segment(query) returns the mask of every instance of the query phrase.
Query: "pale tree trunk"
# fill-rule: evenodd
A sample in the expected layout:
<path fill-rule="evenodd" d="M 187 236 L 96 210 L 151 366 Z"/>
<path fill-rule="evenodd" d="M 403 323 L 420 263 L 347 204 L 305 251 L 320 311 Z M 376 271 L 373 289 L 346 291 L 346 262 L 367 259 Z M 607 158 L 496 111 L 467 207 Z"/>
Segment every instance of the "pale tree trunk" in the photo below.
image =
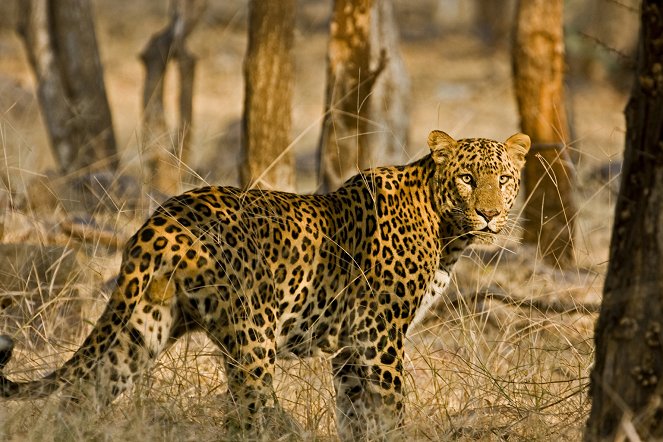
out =
<path fill-rule="evenodd" d="M 26 0 L 19 3 L 19 16 L 18 31 L 23 40 L 31 67 L 36 77 L 38 98 L 56 161 L 62 173 L 69 173 L 83 169 L 117 169 L 118 159 L 111 115 L 104 84 L 102 67 L 99 57 L 91 6 L 88 0 Z"/>
<path fill-rule="evenodd" d="M 375 82 L 368 103 L 370 107 L 369 117 L 374 129 L 369 128 L 368 139 L 368 151 L 362 156 L 363 160 L 358 166 L 362 169 L 385 165 L 402 164 L 405 160 L 408 141 L 409 125 L 409 110 L 410 80 L 399 49 L 400 40 L 392 0 L 380 0 L 374 5 L 375 13 L 371 18 L 372 31 L 369 37 L 371 41 L 371 58 L 378 63 L 382 53 L 386 54 L 386 64 Z"/>
<path fill-rule="evenodd" d="M 596 349 L 596 361 L 592 371 L 590 392 L 592 407 L 585 435 L 586 441 L 621 440 L 636 440 L 632 435 L 637 434 L 641 440 L 661 440 L 663 433 L 663 288 L 663 69 L 661 63 L 663 54 L 663 1 L 644 0 L 642 6 L 640 39 L 635 80 L 626 112 L 627 131 L 620 191 L 617 200 L 608 269 L 604 289 L 602 306 L 595 333 Z"/>
<path fill-rule="evenodd" d="M 240 179 L 243 186 L 295 191 L 295 178 L 294 157 L 290 146 L 293 63 L 292 49 L 294 36 L 295 14 L 295 0 L 250 0 L 249 7 L 248 45 L 244 63 L 245 89 L 245 96 L 243 122 L 243 155 L 240 173 Z"/>
<path fill-rule="evenodd" d="M 575 51 L 573 62 L 571 69 L 594 81 L 604 81 L 610 77 L 620 88 L 627 89 L 630 85 L 637 42 L 639 19 L 637 12 L 640 4 L 640 0 L 587 0 L 578 4 L 581 9 L 575 16 L 573 25 L 579 32 L 582 37 Z M 609 53 L 608 57 L 599 55 Z"/>
<path fill-rule="evenodd" d="M 475 29 L 483 41 L 486 45 L 493 48 L 505 45 L 508 41 L 509 33 L 513 23 L 513 10 L 514 2 L 511 0 L 475 0 L 476 6 Z"/>
<path fill-rule="evenodd" d="M 142 157 L 147 167 L 145 178 L 146 184 L 166 194 L 179 193 L 190 154 L 193 90 L 195 67 L 195 58 L 186 47 L 186 39 L 197 24 L 206 6 L 205 0 L 175 0 L 172 5 L 171 18 L 167 26 L 161 31 L 153 35 L 141 54 L 146 73 L 143 94 L 143 120 L 141 146 Z M 177 60 L 179 89 L 179 121 L 174 141 L 166 124 L 164 110 L 164 80 L 168 64 L 173 59 Z"/>
<path fill-rule="evenodd" d="M 514 86 L 521 119 L 521 130 L 531 137 L 533 143 L 527 157 L 527 163 L 524 170 L 524 190 L 526 201 L 524 212 L 524 242 L 538 245 L 541 256 L 551 264 L 566 266 L 574 263 L 573 236 L 576 212 L 573 196 L 575 181 L 574 171 L 566 144 L 569 140 L 569 131 L 564 103 L 564 88 L 563 0 L 520 0 L 517 7 L 517 18 L 512 57 L 514 77 Z"/>
<path fill-rule="evenodd" d="M 362 169 L 382 164 L 401 162 L 404 155 L 404 146 L 407 142 L 409 81 L 397 47 L 398 37 L 391 0 L 335 0 L 331 22 L 328 58 L 325 113 L 319 146 L 319 171 L 322 181 L 320 190 L 324 192 L 336 189 L 348 178 Z"/>

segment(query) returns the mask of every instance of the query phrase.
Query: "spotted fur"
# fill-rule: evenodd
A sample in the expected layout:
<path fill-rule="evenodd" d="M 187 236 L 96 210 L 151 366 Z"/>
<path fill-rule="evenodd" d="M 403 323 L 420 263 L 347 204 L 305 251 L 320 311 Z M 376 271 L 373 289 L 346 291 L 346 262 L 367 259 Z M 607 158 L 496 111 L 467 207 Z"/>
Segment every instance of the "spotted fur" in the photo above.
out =
<path fill-rule="evenodd" d="M 427 140 L 432 153 L 406 166 L 378 168 L 362 172 L 329 195 L 303 195 L 257 190 L 244 191 L 227 187 L 204 187 L 165 201 L 126 244 L 116 288 L 96 325 L 77 352 L 64 365 L 40 380 L 18 383 L 0 375 L 0 396 L 9 399 L 40 398 L 66 387 L 75 388 L 103 406 L 135 382 L 165 349 L 187 332 L 202 330 L 223 352 L 229 391 L 243 417 L 246 431 L 256 430 L 261 412 L 276 405 L 272 387 L 276 357 L 327 355 L 331 358 L 336 394 L 338 430 L 343 440 L 396 437 L 403 420 L 403 340 L 414 318 L 417 322 L 442 294 L 458 256 L 478 236 L 500 232 L 518 191 L 520 170 L 530 143 L 526 135 L 516 134 L 503 143 L 485 139 L 454 140 L 443 132 L 433 131 Z M 0 337 L 0 369 L 8 362 L 13 344 L 9 337 Z"/>

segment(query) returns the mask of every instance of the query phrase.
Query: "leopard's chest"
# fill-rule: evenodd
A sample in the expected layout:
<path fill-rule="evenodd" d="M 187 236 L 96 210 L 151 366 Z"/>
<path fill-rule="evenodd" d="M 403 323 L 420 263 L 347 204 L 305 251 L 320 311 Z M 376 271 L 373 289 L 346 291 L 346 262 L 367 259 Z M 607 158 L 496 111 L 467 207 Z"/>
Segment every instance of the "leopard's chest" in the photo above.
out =
<path fill-rule="evenodd" d="M 428 286 L 420 301 L 414 317 L 410 323 L 409 329 L 411 329 L 422 321 L 441 299 L 449 284 L 450 280 L 450 269 L 442 268 L 438 268 L 432 276 Z"/>

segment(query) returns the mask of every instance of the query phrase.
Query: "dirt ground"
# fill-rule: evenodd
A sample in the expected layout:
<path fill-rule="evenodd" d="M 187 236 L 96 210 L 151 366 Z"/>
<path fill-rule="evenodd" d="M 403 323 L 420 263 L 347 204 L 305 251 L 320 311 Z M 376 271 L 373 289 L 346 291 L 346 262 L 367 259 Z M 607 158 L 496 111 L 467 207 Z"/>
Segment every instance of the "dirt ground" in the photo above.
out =
<path fill-rule="evenodd" d="M 575 130 L 570 145 L 577 154 L 579 216 L 576 237 L 577 268 L 564 271 L 542 264 L 534 247 L 521 246 L 516 239 L 503 245 L 503 253 L 472 251 L 460 264 L 448 303 L 411 337 L 408 347 L 408 432 L 414 440 L 570 440 L 579 438 L 588 409 L 587 382 L 593 351 L 593 324 L 597 305 L 606 268 L 619 162 L 623 148 L 625 126 L 623 114 L 628 92 L 615 88 L 606 74 L 594 74 L 591 80 L 578 75 L 569 78 L 568 105 Z M 88 316 L 81 327 L 52 337 L 49 324 L 28 333 L 20 325 L 14 332 L 20 347 L 8 369 L 12 377 L 31 378 L 62 362 L 76 347 L 104 300 L 98 289 L 117 272 L 119 253 L 93 233 L 84 242 L 70 237 L 62 223 L 79 213 L 70 212 L 66 201 L 48 184 L 54 165 L 34 94 L 34 82 L 20 41 L 7 20 L 0 22 L 0 172 L 4 186 L 0 190 L 0 200 L 4 205 L 2 242 L 57 245 L 73 249 L 84 273 L 70 284 L 82 300 Z M 408 158 L 415 159 L 427 152 L 425 141 L 430 129 L 441 129 L 455 137 L 482 137 L 505 139 L 520 129 L 512 86 L 508 45 L 488 48 L 471 29 L 471 12 L 462 1 L 457 8 L 438 20 L 439 28 L 416 31 L 422 17 L 405 17 L 401 49 L 411 80 L 411 110 Z M 135 440 L 214 440 L 221 436 L 223 376 L 214 348 L 202 337 L 192 337 L 167 353 L 147 381 L 100 416 L 93 416 L 96 428 L 60 414 L 52 403 L 0 404 L 0 438 L 10 440 Z M 239 129 L 243 99 L 242 62 L 246 44 L 246 9 L 242 0 L 213 5 L 190 39 L 190 48 L 198 57 L 194 102 L 193 158 L 187 183 L 237 184 Z M 137 147 L 143 70 L 138 55 L 151 35 L 166 22 L 166 7 L 160 2 L 94 1 L 99 45 L 124 173 L 140 176 L 141 162 Z M 316 190 L 315 152 L 323 109 L 328 7 L 324 2 L 302 2 L 295 41 L 296 79 L 293 107 L 293 138 L 298 167 L 298 190 L 308 192 Z M 299 422 L 298 436 L 306 440 L 334 440 L 333 395 L 326 360 L 283 362 L 277 391 L 285 407 Z M 103 228 L 124 239 L 142 219 L 144 212 L 119 210 L 103 219 Z M 504 303 L 493 297 L 469 296 L 496 288 L 516 302 Z M 569 307 L 544 311 L 532 306 L 534 299 Z M 175 97 L 171 90 L 167 97 L 168 119 L 173 123 Z M 582 57 L 605 57 L 599 46 Z M 166 91 L 175 78 L 166 78 Z"/>

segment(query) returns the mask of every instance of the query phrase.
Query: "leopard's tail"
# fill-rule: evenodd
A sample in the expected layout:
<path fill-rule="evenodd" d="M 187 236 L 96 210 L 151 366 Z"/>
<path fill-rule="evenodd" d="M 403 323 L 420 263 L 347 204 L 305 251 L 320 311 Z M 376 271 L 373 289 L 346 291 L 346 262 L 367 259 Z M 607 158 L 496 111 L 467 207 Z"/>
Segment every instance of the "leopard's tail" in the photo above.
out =
<path fill-rule="evenodd" d="M 55 373 L 35 381 L 22 383 L 18 383 L 10 380 L 4 375 L 3 371 L 6 364 L 11 358 L 14 346 L 13 340 L 8 336 L 4 335 L 0 335 L 0 397 L 10 399 L 28 399 L 33 398 L 35 399 L 48 396 L 58 389 L 58 384 L 55 378 Z"/>
<path fill-rule="evenodd" d="M 8 336 L 0 334 L 0 399 L 21 400 L 29 400 L 43 398 L 65 389 L 72 394 L 71 399 L 92 399 L 99 406 L 104 406 L 129 387 L 138 374 L 152 362 L 155 355 L 146 344 L 146 331 L 140 330 L 130 321 L 135 305 L 139 302 L 152 279 L 149 271 L 140 279 L 144 282 L 131 290 L 134 296 L 134 302 L 130 304 L 124 293 L 127 288 L 122 285 L 113 293 L 104 311 L 83 343 L 72 356 L 52 372 L 40 378 L 23 382 L 19 382 L 8 379 L 4 370 L 12 355 L 14 348 L 14 341 Z M 119 366 L 122 362 L 130 359 L 136 363 Z"/>
<path fill-rule="evenodd" d="M 12 338 L 6 335 L 0 335 L 0 398 L 15 400 L 37 399 L 46 397 L 79 380 L 92 379 L 91 374 L 101 355 L 94 351 L 99 347 L 108 347 L 110 342 L 102 343 L 103 335 L 100 329 L 100 324 L 104 317 L 108 315 L 109 305 L 106 310 L 81 347 L 61 366 L 45 376 L 37 379 L 24 382 L 18 382 L 8 379 L 4 372 L 5 367 L 11 358 L 14 348 L 14 342 Z"/>
<path fill-rule="evenodd" d="M 3 371 L 6 364 L 11 358 L 14 346 L 13 340 L 8 336 L 4 335 L 0 335 L 0 397 L 7 398 L 15 395 L 19 385 L 9 380 L 4 376 Z"/>
<path fill-rule="evenodd" d="M 15 345 L 10 337 L 0 335 L 0 399 L 36 399 L 45 397 L 64 389 L 73 394 L 72 398 L 91 399 L 99 406 L 104 406 L 132 385 L 153 363 L 161 352 L 188 330 L 176 300 L 175 286 L 166 275 L 173 271 L 172 258 L 164 258 L 165 264 L 143 252 L 136 238 L 146 237 L 148 232 L 154 233 L 148 222 L 128 242 L 124 252 L 116 289 L 112 293 L 104 311 L 83 343 L 73 355 L 58 368 L 42 378 L 24 382 L 12 381 L 5 376 L 4 369 L 12 354 Z"/>

